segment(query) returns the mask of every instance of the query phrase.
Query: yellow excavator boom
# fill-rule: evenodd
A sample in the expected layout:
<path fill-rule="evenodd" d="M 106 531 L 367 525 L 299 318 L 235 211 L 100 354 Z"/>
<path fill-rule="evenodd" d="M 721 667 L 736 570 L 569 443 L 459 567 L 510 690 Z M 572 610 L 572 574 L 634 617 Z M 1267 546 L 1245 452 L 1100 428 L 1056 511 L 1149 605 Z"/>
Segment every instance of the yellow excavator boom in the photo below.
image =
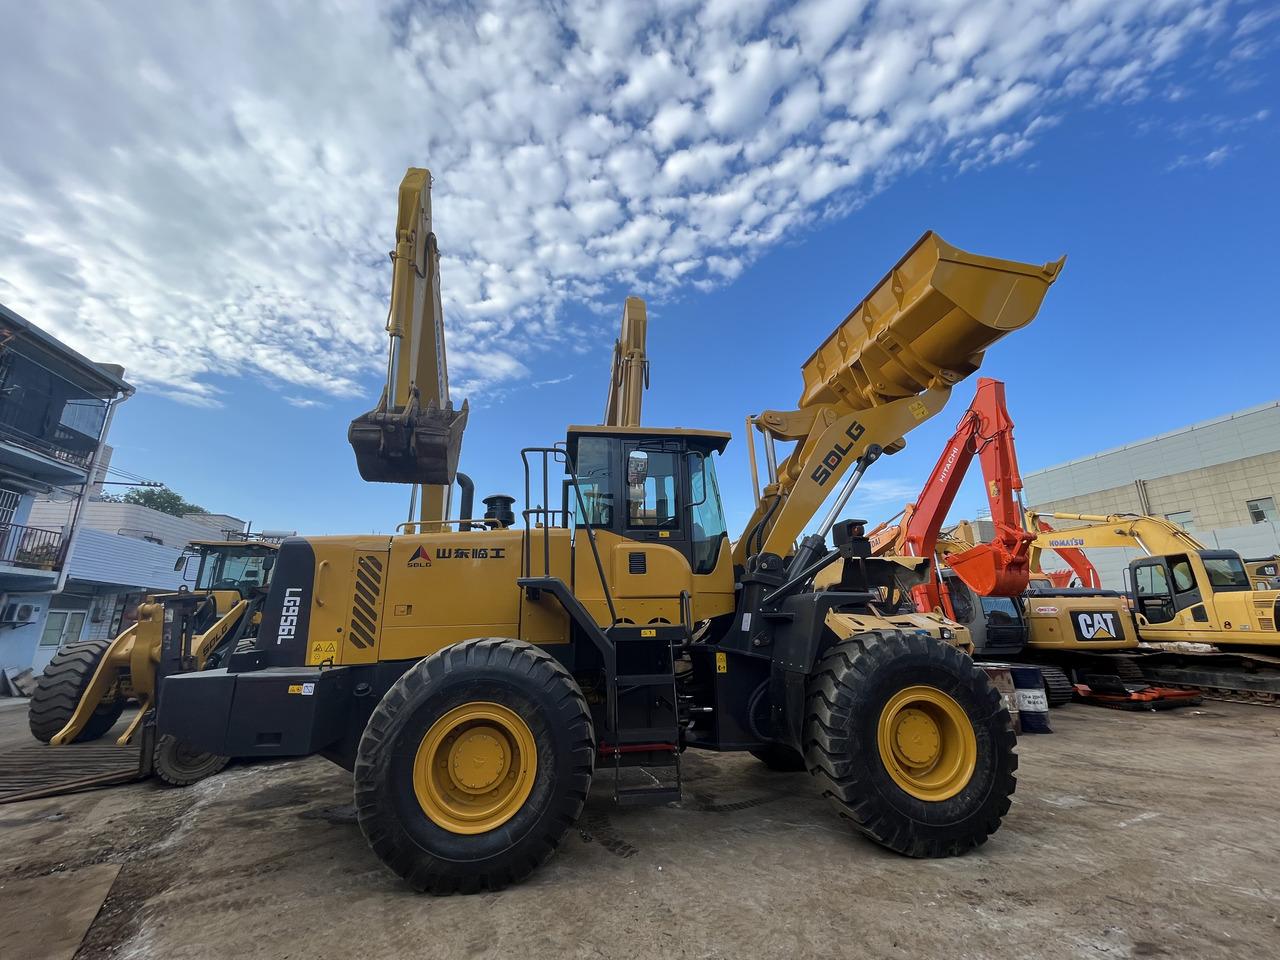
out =
<path fill-rule="evenodd" d="M 450 401 L 439 271 L 439 250 L 432 224 L 430 171 L 411 167 L 400 184 L 393 266 L 391 302 L 386 326 L 389 342 L 386 382 L 378 406 L 352 421 L 348 435 L 361 477 L 367 481 L 422 485 L 421 520 L 438 521 L 446 518 L 449 491 L 456 475 L 461 442 L 468 415 L 468 403 L 456 411 Z"/>
<path fill-rule="evenodd" d="M 763 435 L 769 476 L 744 533 L 734 545 L 734 561 L 741 564 L 749 554 L 765 552 L 784 556 L 842 478 L 880 437 L 897 438 L 881 448 L 890 454 L 903 447 L 902 436 L 943 408 L 954 385 L 978 369 L 985 350 L 1005 335 L 1028 324 L 1036 314 L 1048 288 L 1058 276 L 1066 259 L 1038 265 L 969 254 L 927 231 L 802 366 L 803 388 L 796 410 L 769 410 L 748 419 L 748 441 L 753 445 L 753 430 Z M 781 440 L 797 442 L 792 454 L 778 464 L 774 443 Z M 833 509 L 837 513 L 848 493 L 843 490 Z"/>
<path fill-rule="evenodd" d="M 625 302 L 619 339 L 615 342 L 603 425 L 629 427 L 641 425 L 643 392 L 649 386 L 649 363 L 646 352 L 647 314 L 645 302 L 638 297 L 628 297 Z"/>
<path fill-rule="evenodd" d="M 1047 549 L 1074 548 L 1082 549 L 1120 547 L 1138 548 L 1150 556 L 1202 550 L 1206 548 L 1181 526 L 1163 518 L 1131 514 L 1096 515 L 1060 512 L 1040 514 L 1051 519 L 1077 522 L 1080 526 L 1050 531 L 1038 530 L 1034 547 L 1037 552 Z"/>

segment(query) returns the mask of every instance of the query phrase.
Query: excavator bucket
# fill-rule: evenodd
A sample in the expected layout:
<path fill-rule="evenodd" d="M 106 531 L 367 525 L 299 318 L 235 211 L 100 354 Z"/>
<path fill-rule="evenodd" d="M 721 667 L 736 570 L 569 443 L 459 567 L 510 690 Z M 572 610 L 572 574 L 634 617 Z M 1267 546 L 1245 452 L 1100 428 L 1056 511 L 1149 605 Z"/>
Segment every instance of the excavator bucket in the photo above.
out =
<path fill-rule="evenodd" d="M 1026 590 L 1029 582 L 1029 563 L 1026 557 L 1012 557 L 993 543 L 979 545 L 967 550 L 947 556 L 945 563 L 978 596 L 1017 596 Z"/>
<path fill-rule="evenodd" d="M 424 410 L 414 403 L 402 413 L 389 412 L 382 406 L 353 420 L 350 424 L 348 438 L 355 454 L 359 473 L 364 481 L 408 484 L 451 485 L 456 475 L 462 439 L 468 415 L 468 406 L 466 402 L 456 411 L 450 402 L 442 410 L 432 400 Z"/>

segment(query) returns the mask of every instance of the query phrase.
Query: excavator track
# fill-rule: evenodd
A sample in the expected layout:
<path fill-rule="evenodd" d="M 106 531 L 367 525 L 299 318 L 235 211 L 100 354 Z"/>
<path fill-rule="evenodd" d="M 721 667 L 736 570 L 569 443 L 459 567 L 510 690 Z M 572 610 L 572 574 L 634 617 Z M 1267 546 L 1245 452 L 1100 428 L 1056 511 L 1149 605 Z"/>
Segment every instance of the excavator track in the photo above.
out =
<path fill-rule="evenodd" d="M 1072 701 L 1074 694 L 1074 685 L 1066 673 L 1058 667 L 1053 665 L 1042 664 L 1037 666 L 1041 673 L 1047 697 L 1050 707 L 1061 706 Z"/>

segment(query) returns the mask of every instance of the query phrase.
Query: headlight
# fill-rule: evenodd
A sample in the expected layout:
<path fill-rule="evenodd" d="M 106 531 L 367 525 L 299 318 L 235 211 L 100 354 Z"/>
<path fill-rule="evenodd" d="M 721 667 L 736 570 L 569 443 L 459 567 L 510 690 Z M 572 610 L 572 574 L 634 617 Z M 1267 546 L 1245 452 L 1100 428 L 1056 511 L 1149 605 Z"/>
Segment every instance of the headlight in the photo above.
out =
<path fill-rule="evenodd" d="M 954 638 L 954 632 L 950 628 L 942 627 L 941 630 L 941 638 L 945 640 L 949 640 Z"/>

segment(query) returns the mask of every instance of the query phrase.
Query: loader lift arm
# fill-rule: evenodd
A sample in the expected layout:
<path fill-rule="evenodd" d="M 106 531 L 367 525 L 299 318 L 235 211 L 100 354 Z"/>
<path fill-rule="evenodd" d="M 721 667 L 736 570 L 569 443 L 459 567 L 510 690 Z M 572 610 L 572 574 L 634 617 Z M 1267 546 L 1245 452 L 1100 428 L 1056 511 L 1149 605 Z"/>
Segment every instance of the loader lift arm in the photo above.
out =
<path fill-rule="evenodd" d="M 386 382 L 376 408 L 351 421 L 348 435 L 361 477 L 366 481 L 423 485 L 421 519 L 428 522 L 446 519 L 449 489 L 456 476 L 461 442 L 469 411 L 466 400 L 456 411 L 450 401 L 439 271 L 439 250 L 432 223 L 430 171 L 411 167 L 400 185 L 395 247 L 391 254 L 393 266 L 391 299 L 386 328 L 389 338 Z"/>

